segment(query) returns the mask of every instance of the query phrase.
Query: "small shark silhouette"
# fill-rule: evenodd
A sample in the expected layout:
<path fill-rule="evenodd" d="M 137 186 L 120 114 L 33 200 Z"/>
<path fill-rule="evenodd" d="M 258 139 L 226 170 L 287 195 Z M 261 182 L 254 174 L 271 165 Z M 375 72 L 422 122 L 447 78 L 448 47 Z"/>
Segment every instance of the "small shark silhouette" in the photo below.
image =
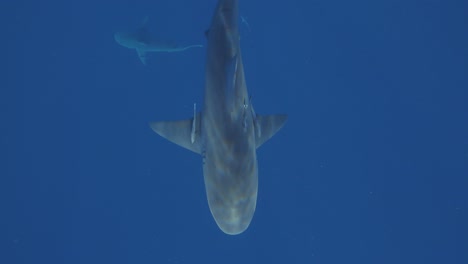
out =
<path fill-rule="evenodd" d="M 141 26 L 137 30 L 133 31 L 127 31 L 115 32 L 114 37 L 115 41 L 122 46 L 131 49 L 135 49 L 139 57 L 141 62 L 146 65 L 148 52 L 177 52 L 186 50 L 190 48 L 199 47 L 203 47 L 203 45 L 197 45 L 181 46 L 173 42 L 169 41 L 163 41 L 159 39 L 154 38 L 148 28 L 147 25 L 148 18 L 146 16 Z"/>

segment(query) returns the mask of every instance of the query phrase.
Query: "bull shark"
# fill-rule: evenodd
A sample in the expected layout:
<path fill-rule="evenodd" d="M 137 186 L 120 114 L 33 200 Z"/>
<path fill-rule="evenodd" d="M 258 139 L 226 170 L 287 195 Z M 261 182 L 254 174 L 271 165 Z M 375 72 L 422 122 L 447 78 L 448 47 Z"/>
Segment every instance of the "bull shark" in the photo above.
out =
<path fill-rule="evenodd" d="M 251 222 L 256 208 L 258 185 L 258 170 L 256 150 L 276 133 L 285 123 L 287 116 L 282 114 L 278 115 L 259 115 L 255 113 L 247 90 L 239 41 L 238 18 L 238 0 L 219 0 L 213 16 L 211 24 L 206 33 L 208 43 L 205 74 L 204 102 L 203 109 L 198 112 L 194 103 L 193 117 L 184 120 L 172 121 L 150 122 L 151 129 L 164 138 L 202 156 L 204 180 L 207 199 L 211 213 L 218 227 L 225 233 L 231 235 L 240 234 L 246 230 Z"/>
<path fill-rule="evenodd" d="M 135 49 L 141 62 L 146 66 L 147 60 L 147 52 L 178 52 L 186 50 L 191 48 L 198 47 L 203 47 L 203 45 L 197 45 L 181 46 L 173 42 L 167 41 L 163 41 L 152 36 L 148 28 L 147 24 L 148 18 L 146 17 L 143 21 L 142 25 L 138 29 L 134 31 L 122 31 L 114 33 L 114 38 L 117 43 L 124 47 L 131 49 Z"/>

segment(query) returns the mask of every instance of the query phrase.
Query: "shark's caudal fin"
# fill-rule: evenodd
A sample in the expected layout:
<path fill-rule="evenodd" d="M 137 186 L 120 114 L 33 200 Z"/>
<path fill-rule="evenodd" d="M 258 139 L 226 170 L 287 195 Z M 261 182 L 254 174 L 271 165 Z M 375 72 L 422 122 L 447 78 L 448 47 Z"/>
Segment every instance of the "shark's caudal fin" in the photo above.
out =
<path fill-rule="evenodd" d="M 264 116 L 260 115 L 256 115 L 255 121 L 256 143 L 256 148 L 258 148 L 275 134 L 284 124 L 287 118 L 287 115 L 268 115 Z"/>
<path fill-rule="evenodd" d="M 151 122 L 150 126 L 152 130 L 164 138 L 178 145 L 199 154 L 203 153 L 202 152 L 202 147 L 200 135 L 200 113 L 197 113 L 194 118 L 183 120 L 171 121 Z"/>

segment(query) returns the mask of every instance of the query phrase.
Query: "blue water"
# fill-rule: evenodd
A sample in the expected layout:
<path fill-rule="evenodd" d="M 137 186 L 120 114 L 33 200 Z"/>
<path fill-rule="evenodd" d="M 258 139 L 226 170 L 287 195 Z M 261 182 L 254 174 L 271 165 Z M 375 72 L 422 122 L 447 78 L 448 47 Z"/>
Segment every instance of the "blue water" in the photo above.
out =
<path fill-rule="evenodd" d="M 184 52 L 153 54 L 145 67 L 134 52 L 117 45 L 112 36 L 116 30 L 136 28 L 145 16 L 149 17 L 149 26 L 156 35 L 186 44 L 207 44 L 203 33 L 208 27 L 216 1 L 161 0 L 155 1 L 62 1 L 4 0 L 0 4 L 1 53 L 0 96 L 0 263 L 87 263 L 331 263 L 468 263 L 468 64 L 467 1 L 348 1 L 342 0 L 240 1 L 240 12 L 249 24 L 241 24 L 241 42 L 248 87 L 258 113 L 286 113 L 290 116 L 284 128 L 258 151 L 259 173 L 259 193 L 256 213 L 248 230 L 239 236 L 227 236 L 219 230 L 211 215 L 206 201 L 200 157 L 157 136 L 147 125 L 152 120 L 189 118 L 192 114 L 193 103 L 202 104 L 206 49 L 192 49 Z"/>

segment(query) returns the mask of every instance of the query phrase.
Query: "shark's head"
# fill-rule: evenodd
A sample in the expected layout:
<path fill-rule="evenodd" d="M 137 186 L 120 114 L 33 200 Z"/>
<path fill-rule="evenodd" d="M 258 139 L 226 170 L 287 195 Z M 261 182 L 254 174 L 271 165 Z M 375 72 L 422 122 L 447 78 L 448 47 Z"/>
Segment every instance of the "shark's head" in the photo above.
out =
<path fill-rule="evenodd" d="M 121 31 L 119 32 L 114 33 L 114 38 L 117 43 L 127 48 L 135 48 L 142 44 L 135 38 L 134 34 L 130 32 Z"/>
<path fill-rule="evenodd" d="M 254 214 L 256 206 L 258 182 L 258 175 L 257 164 L 255 160 L 241 159 L 248 162 L 242 164 L 238 163 L 233 166 L 233 164 L 228 165 L 224 162 L 219 160 L 221 164 L 217 164 L 216 168 L 210 164 L 205 164 L 204 168 L 204 172 L 206 192 L 210 210 L 215 221 L 220 229 L 226 234 L 235 235 L 244 232 L 249 226 Z M 237 163 L 236 157 L 234 157 L 232 162 Z"/>
<path fill-rule="evenodd" d="M 115 32 L 114 34 L 114 38 L 117 43 L 123 46 L 127 46 L 125 45 L 129 38 L 128 33 L 124 32 Z"/>

